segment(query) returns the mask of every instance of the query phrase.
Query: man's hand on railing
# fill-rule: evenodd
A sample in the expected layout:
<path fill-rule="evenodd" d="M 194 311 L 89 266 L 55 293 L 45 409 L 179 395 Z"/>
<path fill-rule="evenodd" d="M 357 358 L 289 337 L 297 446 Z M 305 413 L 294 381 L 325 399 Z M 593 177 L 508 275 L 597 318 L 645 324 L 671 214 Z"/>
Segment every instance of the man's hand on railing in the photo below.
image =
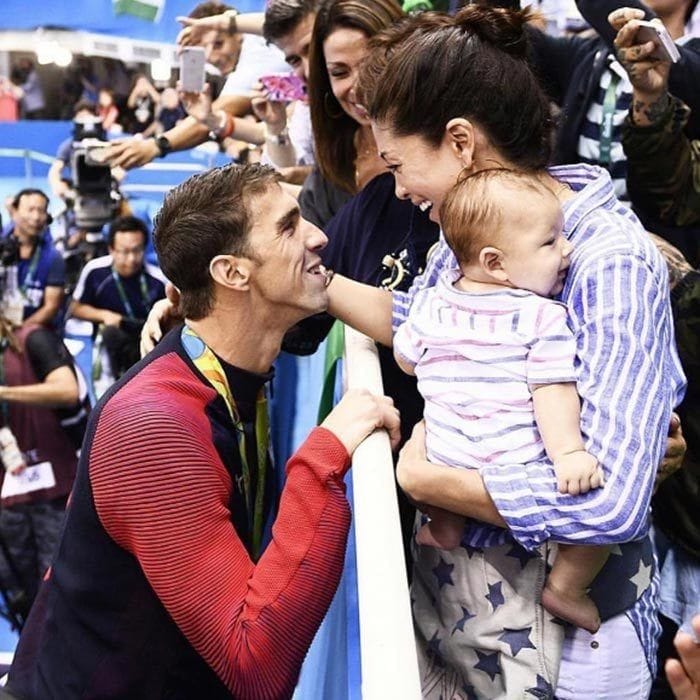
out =
<path fill-rule="evenodd" d="M 393 400 L 386 396 L 377 396 L 364 389 L 350 389 L 323 422 L 321 426 L 334 433 L 347 450 L 349 455 L 353 454 L 355 450 L 362 441 L 377 429 L 384 428 L 388 433 L 393 450 L 398 444 L 400 437 L 400 420 L 398 410 L 394 407 Z"/>

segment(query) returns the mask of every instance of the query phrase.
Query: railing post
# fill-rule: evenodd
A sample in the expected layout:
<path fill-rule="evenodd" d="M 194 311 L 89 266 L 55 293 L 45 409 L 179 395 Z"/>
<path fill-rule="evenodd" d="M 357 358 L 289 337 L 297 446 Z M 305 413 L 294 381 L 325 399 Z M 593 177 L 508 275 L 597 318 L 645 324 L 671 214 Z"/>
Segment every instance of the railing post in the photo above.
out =
<path fill-rule="evenodd" d="M 382 430 L 370 435 L 355 451 L 352 468 L 360 630 L 362 683 L 362 700 L 421 700 L 420 686 L 408 588 L 406 577 L 395 483 L 390 445 L 386 432 Z M 346 389 L 363 388 L 380 395 L 383 391 L 377 352 L 372 340 L 346 326 L 344 366 Z"/>

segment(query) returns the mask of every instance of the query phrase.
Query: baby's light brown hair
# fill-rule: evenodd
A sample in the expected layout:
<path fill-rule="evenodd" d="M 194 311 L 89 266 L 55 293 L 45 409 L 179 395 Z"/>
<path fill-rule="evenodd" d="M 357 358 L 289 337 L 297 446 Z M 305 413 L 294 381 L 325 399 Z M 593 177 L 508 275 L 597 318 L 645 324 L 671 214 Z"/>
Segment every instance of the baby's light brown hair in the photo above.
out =
<path fill-rule="evenodd" d="M 493 168 L 460 177 L 455 185 L 448 193 L 440 208 L 440 220 L 446 241 L 461 265 L 469 265 L 478 262 L 480 251 L 487 246 L 501 247 L 505 243 L 504 234 L 513 233 L 504 231 L 502 224 L 503 220 L 498 197 L 494 196 L 493 188 L 498 185 L 505 186 L 512 191 L 513 195 L 528 193 L 547 196 L 555 196 L 552 190 L 543 183 L 531 172 L 520 171 L 504 168 Z"/>

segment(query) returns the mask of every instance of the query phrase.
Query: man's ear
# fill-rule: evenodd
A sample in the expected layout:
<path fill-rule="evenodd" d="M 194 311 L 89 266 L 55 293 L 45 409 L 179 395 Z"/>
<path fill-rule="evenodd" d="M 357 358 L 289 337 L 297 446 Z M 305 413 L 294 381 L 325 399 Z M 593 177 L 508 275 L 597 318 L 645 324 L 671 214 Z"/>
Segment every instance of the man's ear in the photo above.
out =
<path fill-rule="evenodd" d="M 234 291 L 249 291 L 250 277 L 253 263 L 250 259 L 231 255 L 217 255 L 210 261 L 209 270 L 211 277 L 216 283 Z"/>
<path fill-rule="evenodd" d="M 486 246 L 479 252 L 479 263 L 481 268 L 484 273 L 490 276 L 500 283 L 508 282 L 508 275 L 505 267 L 504 254 L 500 249 L 490 246 Z"/>
<path fill-rule="evenodd" d="M 445 128 L 445 138 L 456 157 L 460 159 L 463 169 L 469 170 L 473 166 L 476 134 L 472 122 L 464 118 L 460 117 L 451 119 L 447 124 Z"/>

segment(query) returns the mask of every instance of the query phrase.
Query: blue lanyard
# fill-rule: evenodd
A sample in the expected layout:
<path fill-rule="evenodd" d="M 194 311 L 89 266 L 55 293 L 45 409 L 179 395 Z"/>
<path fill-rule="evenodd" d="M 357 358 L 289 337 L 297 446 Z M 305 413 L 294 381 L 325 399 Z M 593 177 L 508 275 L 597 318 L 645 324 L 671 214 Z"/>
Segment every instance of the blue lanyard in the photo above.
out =
<path fill-rule="evenodd" d="M 124 289 L 120 277 L 112 267 L 112 276 L 116 286 L 119 295 L 125 310 L 128 317 L 132 319 L 136 318 L 129 300 Z M 143 271 L 140 275 L 139 283 L 141 295 L 146 312 L 148 313 L 150 304 L 150 300 L 147 283 Z"/>

